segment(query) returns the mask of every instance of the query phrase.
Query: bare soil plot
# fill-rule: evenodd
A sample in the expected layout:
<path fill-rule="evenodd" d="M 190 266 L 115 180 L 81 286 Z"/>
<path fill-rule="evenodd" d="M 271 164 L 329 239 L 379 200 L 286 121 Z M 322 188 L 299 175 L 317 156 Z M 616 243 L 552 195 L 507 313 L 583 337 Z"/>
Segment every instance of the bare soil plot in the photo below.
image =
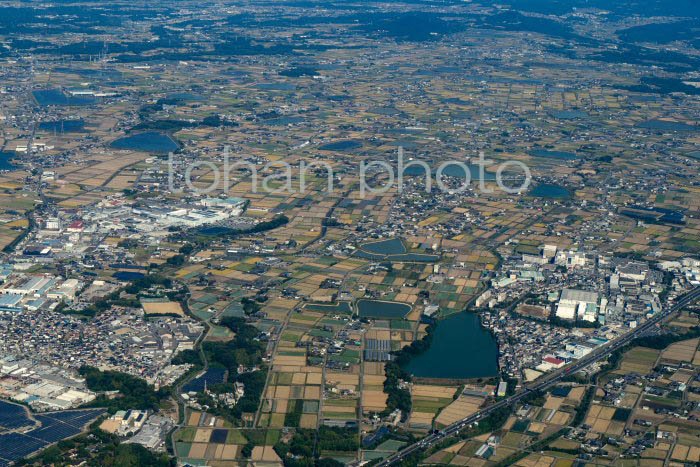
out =
<path fill-rule="evenodd" d="M 692 362 L 696 352 L 700 338 L 697 338 L 679 342 L 672 344 L 663 351 L 662 358 L 669 360 L 676 361 Z"/>
<path fill-rule="evenodd" d="M 442 410 L 436 419 L 436 423 L 443 425 L 449 425 L 478 411 L 484 400 L 481 398 L 462 395 Z"/>
<path fill-rule="evenodd" d="M 143 302 L 142 306 L 146 314 L 161 315 L 172 315 L 185 316 L 184 312 L 179 302 Z"/>

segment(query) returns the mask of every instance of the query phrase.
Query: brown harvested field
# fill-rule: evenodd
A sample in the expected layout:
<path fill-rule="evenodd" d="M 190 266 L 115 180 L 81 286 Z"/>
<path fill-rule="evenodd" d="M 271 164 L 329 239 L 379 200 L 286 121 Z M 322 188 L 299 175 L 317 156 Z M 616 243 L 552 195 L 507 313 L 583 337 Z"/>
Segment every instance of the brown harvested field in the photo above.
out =
<path fill-rule="evenodd" d="M 253 449 L 252 456 L 251 454 L 251 459 L 256 460 L 261 460 L 263 456 L 264 452 L 264 446 L 255 446 Z"/>
<path fill-rule="evenodd" d="M 384 375 L 365 375 L 363 378 L 363 385 L 364 387 L 375 386 L 383 386 L 384 382 L 386 378 Z"/>
<path fill-rule="evenodd" d="M 306 360 L 306 356 L 291 356 L 275 355 L 273 361 L 274 365 L 293 366 L 305 366 Z"/>
<path fill-rule="evenodd" d="M 415 397 L 424 397 L 447 398 L 452 398 L 457 390 L 457 386 L 447 386 L 427 385 L 415 384 L 412 389 L 412 395 Z"/>
<path fill-rule="evenodd" d="M 660 351 L 643 347 L 634 347 L 625 353 L 622 361 L 619 367 L 615 372 L 617 374 L 626 374 L 631 372 L 635 372 L 644 375 L 649 373 L 654 366 L 660 354 Z"/>
<path fill-rule="evenodd" d="M 597 417 L 597 418 L 607 420 L 611 420 L 614 414 L 616 409 L 613 407 L 603 407 L 600 411 Z"/>
<path fill-rule="evenodd" d="M 588 416 L 590 418 L 598 418 L 598 414 L 599 414 L 603 407 L 600 405 L 594 403 L 594 404 L 591 405 Z"/>
<path fill-rule="evenodd" d="M 464 418 L 473 413 L 477 412 L 484 400 L 481 398 L 462 395 L 442 410 L 436 419 L 436 423 L 443 425 L 449 425 L 460 419 Z"/>
<path fill-rule="evenodd" d="M 680 445 L 680 444 L 675 446 L 672 453 L 672 459 L 681 461 L 685 461 L 686 458 L 689 450 L 689 446 Z"/>
<path fill-rule="evenodd" d="M 543 407 L 546 409 L 552 409 L 556 410 L 560 407 L 564 400 L 563 398 L 551 396 L 548 393 L 546 401 Z"/>
<path fill-rule="evenodd" d="M 128 188 L 137 180 L 137 176 L 131 175 L 116 175 L 106 186 L 110 188 L 117 190 L 122 190 Z"/>
<path fill-rule="evenodd" d="M 305 374 L 307 373 L 294 373 L 292 377 L 292 384 L 298 385 L 302 385 L 305 384 L 307 375 Z"/>
<path fill-rule="evenodd" d="M 549 314 L 548 310 L 544 307 L 540 306 L 520 304 L 517 309 L 517 313 L 522 315 L 527 316 L 538 318 L 548 318 Z"/>
<path fill-rule="evenodd" d="M 550 420 L 549 423 L 557 425 L 565 425 L 569 423 L 569 419 L 571 418 L 570 414 L 569 414 L 565 412 L 557 411 L 554 415 Z"/>
<path fill-rule="evenodd" d="M 420 424 L 421 425 L 431 425 L 434 415 L 433 413 L 423 412 L 415 412 L 415 411 L 411 413 L 409 422 L 411 426 L 412 425 Z"/>
<path fill-rule="evenodd" d="M 364 375 L 385 375 L 385 364 L 381 362 L 364 362 Z"/>
<path fill-rule="evenodd" d="M 525 467 L 547 467 L 551 466 L 555 459 L 555 458 L 548 456 L 544 456 L 535 453 L 528 456 L 513 465 Z"/>
<path fill-rule="evenodd" d="M 318 386 L 305 386 L 304 393 L 304 399 L 318 400 L 320 397 L 320 387 Z"/>
<path fill-rule="evenodd" d="M 679 342 L 672 344 L 663 351 L 662 358 L 669 360 L 678 361 L 692 362 L 694 358 L 696 350 L 700 341 L 700 338 L 697 338 Z"/>
<path fill-rule="evenodd" d="M 303 414 L 301 417 L 299 424 L 300 428 L 314 428 L 315 430 L 317 423 L 317 415 L 313 414 Z"/>
<path fill-rule="evenodd" d="M 223 450 L 222 452 L 221 459 L 226 460 L 232 460 L 238 458 L 238 452 L 241 446 L 237 445 L 225 445 Z"/>
<path fill-rule="evenodd" d="M 486 464 L 486 461 L 481 459 L 475 458 L 471 458 L 460 455 L 456 455 L 449 464 L 451 465 L 480 467 Z"/>
<path fill-rule="evenodd" d="M 280 364 L 274 364 L 272 369 L 276 372 L 284 373 L 285 372 L 293 373 L 303 371 L 303 366 L 296 365 Z"/>
<path fill-rule="evenodd" d="M 220 444 L 211 443 L 207 445 L 207 448 L 205 452 L 204 457 L 208 459 L 212 459 L 215 458 L 217 449 Z"/>
<path fill-rule="evenodd" d="M 362 397 L 363 410 L 366 412 L 373 411 L 381 411 L 386 407 L 386 403 L 387 395 L 381 390 L 363 390 Z"/>
<path fill-rule="evenodd" d="M 288 399 L 290 398 L 291 390 L 291 386 L 276 386 L 275 395 L 274 397 L 277 399 Z"/>
<path fill-rule="evenodd" d="M 590 426 L 592 426 L 591 430 L 595 432 L 602 433 L 606 432 L 608 429 L 610 422 L 609 420 L 601 419 L 596 419 L 594 423 Z"/>
<path fill-rule="evenodd" d="M 326 383 L 329 384 L 357 385 L 359 384 L 359 375 L 350 374 L 344 373 L 326 373 Z"/>
<path fill-rule="evenodd" d="M 546 424 L 539 422 L 532 422 L 528 428 L 529 433 L 530 432 L 537 433 L 541 433 L 545 430 L 546 426 Z"/>
<path fill-rule="evenodd" d="M 455 453 L 459 453 L 459 452 L 464 446 L 467 442 L 468 441 L 464 441 L 451 445 L 451 446 L 444 449 L 445 452 Z"/>
<path fill-rule="evenodd" d="M 638 397 L 639 396 L 635 393 L 625 393 L 622 398 L 620 405 L 620 407 L 625 408 L 632 408 L 636 402 Z"/>
<path fill-rule="evenodd" d="M 207 443 L 209 440 L 211 436 L 212 429 L 202 428 L 197 429 L 197 430 L 193 440 L 194 443 Z"/>
<path fill-rule="evenodd" d="M 196 442 L 192 444 L 189 452 L 188 457 L 198 459 L 204 458 L 208 444 L 206 443 L 198 443 Z"/>
<path fill-rule="evenodd" d="M 685 370 L 679 370 L 670 377 L 670 380 L 687 384 L 694 374 L 692 372 Z"/>
<path fill-rule="evenodd" d="M 269 426 L 273 428 L 282 428 L 284 425 L 284 415 L 286 414 L 280 413 L 274 413 L 270 415 Z"/>
<path fill-rule="evenodd" d="M 352 414 L 356 413 L 356 407 L 354 406 L 332 406 L 324 405 L 324 411 L 336 412 L 341 413 L 352 413 Z"/>
<path fill-rule="evenodd" d="M 322 373 L 307 373 L 306 384 L 311 385 L 321 385 L 322 381 Z"/>
<path fill-rule="evenodd" d="M 188 425 L 191 426 L 198 426 L 199 420 L 201 416 L 201 412 L 199 412 L 193 411 L 192 413 L 191 411 L 188 421 Z"/>
<path fill-rule="evenodd" d="M 184 312 L 181 306 L 178 302 L 143 302 L 142 306 L 146 314 L 153 314 L 157 315 L 174 314 L 180 316 L 185 316 Z"/>
<path fill-rule="evenodd" d="M 274 410 L 275 413 L 281 413 L 283 414 L 287 412 L 288 404 L 288 399 L 275 399 Z"/>
<path fill-rule="evenodd" d="M 625 424 L 624 422 L 615 421 L 611 421 L 606 432 L 608 434 L 612 435 L 617 436 L 622 434 L 624 430 Z"/>
<path fill-rule="evenodd" d="M 85 193 L 78 196 L 60 201 L 58 204 L 63 207 L 69 208 L 85 206 L 94 203 L 103 199 L 102 193 Z"/>
<path fill-rule="evenodd" d="M 616 409 L 613 407 L 606 407 L 598 404 L 592 405 L 588 415 L 586 418 L 585 423 L 592 427 L 592 431 L 600 433 L 610 432 L 611 428 L 614 432 L 620 431 L 615 422 L 611 423 L 612 417 Z"/>
<path fill-rule="evenodd" d="M 700 352 L 696 352 L 696 353 L 693 359 L 692 364 L 696 366 L 700 366 Z"/>
<path fill-rule="evenodd" d="M 647 459 L 643 458 L 638 461 L 640 462 L 639 463 L 640 467 L 663 467 L 664 465 L 664 460 L 658 459 Z M 648 450 L 645 450 L 645 455 L 650 450 L 646 449 Z"/>
<path fill-rule="evenodd" d="M 67 182 L 76 183 L 93 187 L 101 186 L 106 183 L 123 168 L 145 159 L 147 156 L 143 154 L 131 153 L 126 153 L 114 158 L 114 154 L 104 155 L 91 155 L 92 160 L 101 160 L 103 161 L 93 165 L 82 167 L 72 167 L 73 171 L 66 172 L 64 178 Z"/>
<path fill-rule="evenodd" d="M 275 413 L 271 415 L 269 421 L 269 426 L 275 428 L 280 428 L 284 426 L 285 413 Z"/>
<path fill-rule="evenodd" d="M 264 451 L 262 455 L 261 460 L 267 462 L 278 462 L 276 463 L 282 462 L 280 458 L 276 453 L 273 448 L 273 446 L 265 446 Z"/>
<path fill-rule="evenodd" d="M 387 330 L 383 330 L 377 329 L 376 332 L 376 339 L 383 340 L 391 340 L 391 331 Z"/>

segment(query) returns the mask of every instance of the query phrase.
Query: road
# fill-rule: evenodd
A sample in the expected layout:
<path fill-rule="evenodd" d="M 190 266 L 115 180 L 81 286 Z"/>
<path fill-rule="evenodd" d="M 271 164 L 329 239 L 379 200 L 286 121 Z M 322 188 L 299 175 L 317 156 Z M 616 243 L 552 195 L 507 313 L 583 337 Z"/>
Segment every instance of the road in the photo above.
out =
<path fill-rule="evenodd" d="M 622 336 L 599 347 L 589 354 L 564 368 L 548 375 L 542 379 L 527 386 L 517 393 L 490 406 L 483 410 L 457 422 L 405 448 L 376 465 L 382 467 L 395 464 L 414 452 L 427 448 L 455 434 L 461 430 L 486 417 L 495 411 L 515 403 L 532 392 L 541 391 L 559 382 L 562 378 L 604 358 L 613 352 L 627 344 L 641 334 L 649 330 L 664 319 L 677 312 L 687 305 L 697 301 L 700 296 L 700 287 L 697 287 L 686 294 L 678 298 L 675 305 L 649 319 L 641 325 Z"/>

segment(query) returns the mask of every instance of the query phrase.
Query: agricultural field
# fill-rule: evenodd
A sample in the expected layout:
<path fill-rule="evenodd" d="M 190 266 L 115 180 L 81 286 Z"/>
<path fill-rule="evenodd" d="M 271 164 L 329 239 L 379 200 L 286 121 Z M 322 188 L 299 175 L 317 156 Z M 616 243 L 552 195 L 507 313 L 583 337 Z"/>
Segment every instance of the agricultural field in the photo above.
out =
<path fill-rule="evenodd" d="M 224 420 L 202 412 L 192 411 L 187 414 L 186 425 L 175 432 L 174 437 L 177 456 L 194 463 L 204 460 L 209 462 L 230 461 L 245 458 L 240 452 L 246 444 L 255 444 L 250 459 L 265 462 L 279 462 L 279 457 L 273 449 L 274 445 L 280 441 L 280 430 L 265 430 L 229 428 Z"/>

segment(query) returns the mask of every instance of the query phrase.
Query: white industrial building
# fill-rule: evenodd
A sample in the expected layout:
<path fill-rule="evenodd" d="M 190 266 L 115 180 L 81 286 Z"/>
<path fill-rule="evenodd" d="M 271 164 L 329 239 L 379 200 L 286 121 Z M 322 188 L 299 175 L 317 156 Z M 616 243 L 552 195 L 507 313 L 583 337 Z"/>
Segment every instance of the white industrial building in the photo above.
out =
<path fill-rule="evenodd" d="M 587 262 L 587 258 L 585 252 L 571 251 L 559 251 L 556 255 L 555 260 L 555 264 L 567 267 L 581 267 L 585 266 Z"/>
<path fill-rule="evenodd" d="M 595 321 L 598 298 L 598 293 L 596 292 L 571 289 L 563 289 L 561 296 L 557 305 L 556 316 L 563 319 L 574 320 L 576 317 L 577 312 L 580 319 L 584 319 L 590 321 Z"/>
<path fill-rule="evenodd" d="M 555 257 L 557 252 L 557 246 L 555 245 L 549 245 L 545 244 L 543 248 L 542 255 L 549 260 Z"/>
<path fill-rule="evenodd" d="M 22 279 L 16 283 L 10 284 L 6 287 L 0 290 L 4 294 L 10 294 L 26 296 L 27 295 L 40 295 L 46 291 L 55 284 L 55 279 L 49 276 L 30 276 Z"/>

